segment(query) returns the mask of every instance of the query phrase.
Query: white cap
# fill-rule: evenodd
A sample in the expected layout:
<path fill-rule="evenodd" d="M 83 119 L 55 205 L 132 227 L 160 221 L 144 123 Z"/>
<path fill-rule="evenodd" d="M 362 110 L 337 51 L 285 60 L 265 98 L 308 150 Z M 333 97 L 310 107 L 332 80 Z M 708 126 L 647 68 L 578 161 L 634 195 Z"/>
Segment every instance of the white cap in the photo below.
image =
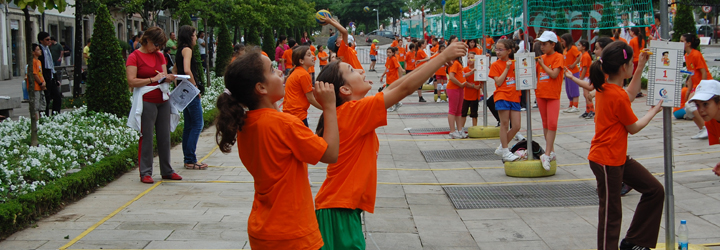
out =
<path fill-rule="evenodd" d="M 535 40 L 537 40 L 543 42 L 551 41 L 556 43 L 558 42 L 557 37 L 557 36 L 554 32 L 550 31 L 544 31 L 540 37 Z"/>
<path fill-rule="evenodd" d="M 717 95 L 720 96 L 720 82 L 713 80 L 701 80 L 698 86 L 696 87 L 694 96 L 689 100 L 691 101 L 698 100 L 703 101 L 707 101 Z"/>

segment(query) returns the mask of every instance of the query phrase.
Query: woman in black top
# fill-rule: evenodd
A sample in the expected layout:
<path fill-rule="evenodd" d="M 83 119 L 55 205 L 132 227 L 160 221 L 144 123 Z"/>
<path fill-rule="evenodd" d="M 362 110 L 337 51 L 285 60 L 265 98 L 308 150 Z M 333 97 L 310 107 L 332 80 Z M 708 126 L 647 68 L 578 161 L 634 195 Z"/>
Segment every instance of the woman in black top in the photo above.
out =
<path fill-rule="evenodd" d="M 184 117 L 184 127 L 182 145 L 184 156 L 185 169 L 195 169 L 202 170 L 207 169 L 208 165 L 197 162 L 196 149 L 198 140 L 204 124 L 203 115 L 200 98 L 204 90 L 204 86 L 198 85 L 198 67 L 196 59 L 193 55 L 193 48 L 195 47 L 197 38 L 195 28 L 188 25 L 183 25 L 178 32 L 178 48 L 175 59 L 175 67 L 177 74 L 186 75 L 191 75 L 189 81 L 199 89 L 201 94 L 194 97 L 194 98 L 183 111 Z"/>

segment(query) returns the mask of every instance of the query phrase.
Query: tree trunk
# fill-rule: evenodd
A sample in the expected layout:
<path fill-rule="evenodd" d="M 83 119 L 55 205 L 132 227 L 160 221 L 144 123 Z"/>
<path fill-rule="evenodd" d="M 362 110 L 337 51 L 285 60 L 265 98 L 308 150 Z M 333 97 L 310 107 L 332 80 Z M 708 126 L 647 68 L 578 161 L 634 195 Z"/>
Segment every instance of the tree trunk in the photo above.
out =
<path fill-rule="evenodd" d="M 238 38 L 239 30 L 237 26 L 235 26 L 234 29 L 233 40 L 233 44 L 237 44 Z"/>
<path fill-rule="evenodd" d="M 83 0 L 78 0 L 80 1 L 76 1 L 75 8 L 75 30 L 74 49 L 73 48 L 74 55 L 74 63 L 73 86 L 73 97 L 78 98 L 81 94 L 82 70 L 82 51 L 84 43 L 82 36 L 84 32 L 82 24 L 82 16 Z"/>
<path fill-rule="evenodd" d="M 214 31 L 213 33 L 214 28 L 212 27 L 211 26 L 208 30 L 209 35 L 208 38 L 209 43 L 208 50 L 209 48 L 208 55 L 208 68 L 210 68 L 214 66 L 213 60 L 214 56 Z"/>
<path fill-rule="evenodd" d="M 29 85 L 28 90 L 30 101 L 31 132 L 31 139 L 30 146 L 37 146 L 38 144 L 37 111 L 35 105 L 35 99 L 40 97 L 35 97 L 35 83 L 33 66 L 33 62 L 32 39 L 32 28 L 31 24 L 29 11 L 29 7 L 25 7 L 23 11 L 25 19 L 25 36 L 26 56 L 28 65 L 26 74 L 28 79 L 28 83 Z"/>
<path fill-rule="evenodd" d="M 212 51 L 210 49 L 209 51 L 210 45 L 210 36 L 206 36 L 205 40 L 206 44 L 206 57 L 207 65 L 206 63 L 207 68 L 205 69 L 206 71 L 206 86 L 211 86 L 210 75 L 210 71 L 209 67 L 211 58 L 210 55 L 212 55 Z M 203 18 L 204 28 L 207 34 L 211 35 L 208 28 L 207 18 Z"/>

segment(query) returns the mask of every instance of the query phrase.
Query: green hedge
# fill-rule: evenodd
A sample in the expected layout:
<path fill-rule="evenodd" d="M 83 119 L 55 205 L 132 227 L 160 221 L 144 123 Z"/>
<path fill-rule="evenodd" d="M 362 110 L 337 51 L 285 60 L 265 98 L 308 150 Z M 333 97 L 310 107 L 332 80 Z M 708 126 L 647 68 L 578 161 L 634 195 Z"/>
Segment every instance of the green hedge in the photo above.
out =
<path fill-rule="evenodd" d="M 14 233 L 23 229 L 40 218 L 60 211 L 67 203 L 78 200 L 88 194 L 114 180 L 121 175 L 138 166 L 138 145 L 134 145 L 115 155 L 106 157 L 96 164 L 85 167 L 78 172 L 48 183 L 37 191 L 19 196 L 15 199 L 0 204 L 0 239 L 4 239 Z M 217 107 L 203 114 L 205 127 L 212 125 L 218 113 Z M 182 141 L 183 126 L 178 126 L 176 130 L 171 133 L 171 143 L 174 147 Z"/>

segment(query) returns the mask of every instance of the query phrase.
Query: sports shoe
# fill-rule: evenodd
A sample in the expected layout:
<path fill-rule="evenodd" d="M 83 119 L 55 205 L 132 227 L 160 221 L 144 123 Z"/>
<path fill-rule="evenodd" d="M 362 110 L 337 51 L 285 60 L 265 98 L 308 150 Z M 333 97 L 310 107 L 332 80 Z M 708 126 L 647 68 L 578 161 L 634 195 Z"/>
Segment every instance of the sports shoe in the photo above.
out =
<path fill-rule="evenodd" d="M 576 107 L 571 107 L 567 113 L 575 113 L 579 112 L 579 109 Z"/>
<path fill-rule="evenodd" d="M 396 104 L 397 108 L 404 106 L 403 105 L 403 103 L 402 102 L 399 102 Z"/>
<path fill-rule="evenodd" d="M 469 137 L 467 133 L 465 132 L 463 131 L 465 130 L 457 130 L 456 133 L 463 139 L 465 139 Z"/>
<path fill-rule="evenodd" d="M 550 161 L 556 160 L 556 155 L 554 151 L 550 153 Z"/>
<path fill-rule="evenodd" d="M 151 176 L 147 175 L 142 177 L 141 178 L 141 182 L 149 184 L 153 184 L 154 182 L 153 178 Z"/>
<path fill-rule="evenodd" d="M 623 181 L 621 189 L 621 196 L 623 196 L 630 192 L 630 191 L 634 189 L 633 188 L 625 183 Z"/>
<path fill-rule="evenodd" d="M 423 103 L 426 102 L 427 102 L 421 95 L 419 98 L 419 102 Z"/>
<path fill-rule="evenodd" d="M 521 111 L 526 111 L 528 109 L 524 108 L 521 108 Z"/>
<path fill-rule="evenodd" d="M 691 139 L 708 139 L 708 133 L 706 127 L 703 127 L 699 132 L 699 133 L 691 137 Z"/>
<path fill-rule="evenodd" d="M 633 244 L 623 239 L 621 242 L 620 246 L 620 250 L 650 250 L 650 248 L 639 246 Z"/>
<path fill-rule="evenodd" d="M 494 153 L 497 155 L 502 157 L 503 155 L 504 157 L 504 153 L 502 149 L 502 145 L 500 144 L 496 149 Z"/>
<path fill-rule="evenodd" d="M 503 162 L 509 162 L 516 161 L 520 159 L 520 157 L 511 152 L 510 151 L 510 150 L 506 148 L 502 150 L 504 151 L 503 158 Z"/>
<path fill-rule="evenodd" d="M 538 108 L 538 106 L 536 102 L 532 105 L 532 108 Z"/>
<path fill-rule="evenodd" d="M 518 133 L 517 133 L 514 138 L 514 140 L 519 141 L 525 140 L 525 138 L 522 134 Z"/>
<path fill-rule="evenodd" d="M 388 111 L 386 112 L 393 112 L 397 110 L 397 104 L 395 104 L 386 110 Z"/>
<path fill-rule="evenodd" d="M 573 107 L 571 106 L 570 106 L 565 110 L 563 110 L 563 113 L 570 113 Z"/>
<path fill-rule="evenodd" d="M 176 173 L 172 173 L 171 175 L 164 175 L 163 174 L 162 179 L 179 180 L 183 180 L 181 179 L 183 178 Z"/>
<path fill-rule="evenodd" d="M 593 111 L 589 112 L 587 116 L 586 115 L 585 119 L 594 119 L 595 113 L 596 112 Z"/>
<path fill-rule="evenodd" d="M 551 160 L 550 156 L 544 154 L 540 156 L 540 160 L 543 167 L 546 171 L 549 171 L 551 167 Z"/>
<path fill-rule="evenodd" d="M 455 132 L 457 131 L 452 131 L 454 132 L 450 132 L 449 135 L 451 138 L 452 139 L 458 139 L 462 137 L 460 136 Z"/>
<path fill-rule="evenodd" d="M 585 111 L 587 112 L 584 112 L 581 116 L 580 114 L 579 118 L 587 118 L 587 117 L 589 114 L 589 112 Z"/>

